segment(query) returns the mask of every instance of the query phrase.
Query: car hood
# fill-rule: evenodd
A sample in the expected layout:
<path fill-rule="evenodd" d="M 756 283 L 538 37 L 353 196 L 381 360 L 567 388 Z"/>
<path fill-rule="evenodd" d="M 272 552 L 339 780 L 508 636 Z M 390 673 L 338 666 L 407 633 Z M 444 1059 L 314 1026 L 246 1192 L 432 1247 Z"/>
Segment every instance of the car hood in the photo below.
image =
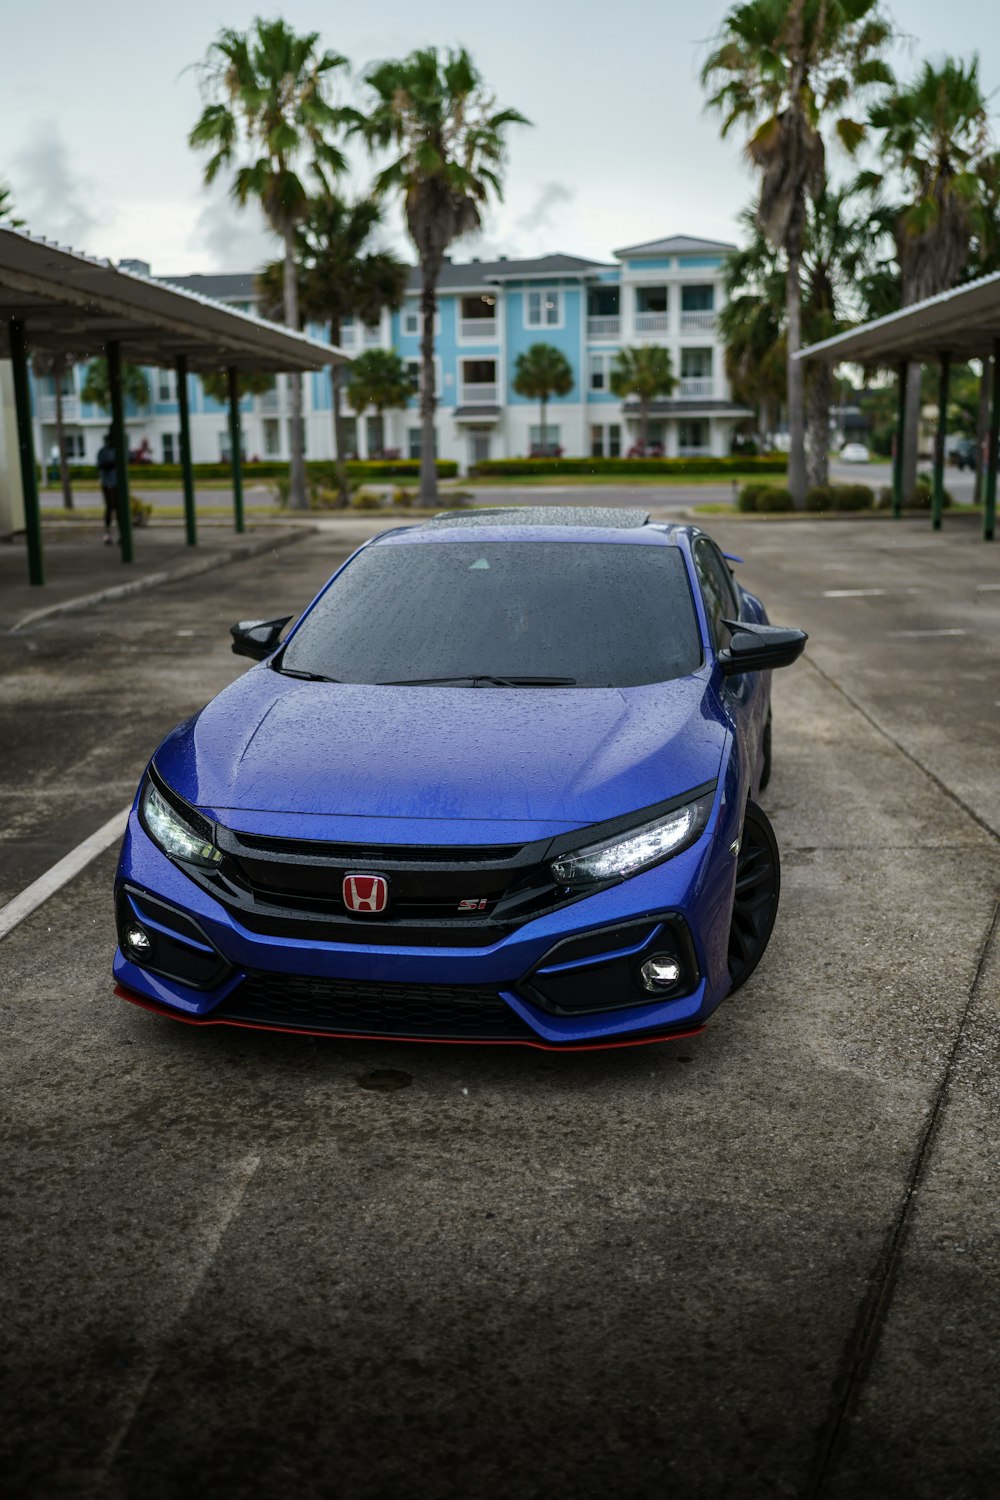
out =
<path fill-rule="evenodd" d="M 182 797 L 234 827 L 252 831 L 274 825 L 273 815 L 370 820 L 504 821 L 521 826 L 511 836 L 528 836 L 528 824 L 540 834 L 602 821 L 676 796 L 717 777 L 727 735 L 726 721 L 704 672 L 672 682 L 625 689 L 508 689 L 376 686 L 299 681 L 262 666 L 248 671 L 166 739 L 155 756 L 157 770 Z"/>

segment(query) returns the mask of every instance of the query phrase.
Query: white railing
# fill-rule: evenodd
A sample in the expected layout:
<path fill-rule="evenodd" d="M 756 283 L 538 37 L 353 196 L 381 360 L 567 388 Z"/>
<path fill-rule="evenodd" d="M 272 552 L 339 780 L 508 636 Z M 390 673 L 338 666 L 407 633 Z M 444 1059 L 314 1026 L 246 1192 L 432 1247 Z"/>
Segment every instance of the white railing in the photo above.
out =
<path fill-rule="evenodd" d="M 669 331 L 669 312 L 636 312 L 635 317 L 635 332 L 640 335 L 664 333 Z"/>
<path fill-rule="evenodd" d="M 276 388 L 261 394 L 258 398 L 260 412 L 264 414 L 276 414 L 284 411 L 283 393 Z"/>
<path fill-rule="evenodd" d="M 380 346 L 382 341 L 382 331 L 380 325 L 365 325 L 363 333 L 363 342 L 366 347 L 373 347 Z"/>
<path fill-rule="evenodd" d="M 341 329 L 339 342 L 341 347 L 353 347 L 356 336 L 356 329 L 354 324 L 343 326 Z"/>
<path fill-rule="evenodd" d="M 680 381 L 680 396 L 685 397 L 712 397 L 714 393 L 714 381 L 712 377 L 682 377 Z"/>
<path fill-rule="evenodd" d="M 680 444 L 678 451 L 679 457 L 707 457 L 712 456 L 712 451 L 710 445 L 703 445 L 697 446 Z"/>
<path fill-rule="evenodd" d="M 498 403 L 498 387 L 496 383 L 480 383 L 463 384 L 460 390 L 460 402 L 464 405 L 494 405 Z"/>
<path fill-rule="evenodd" d="M 460 335 L 462 339 L 473 340 L 480 342 L 495 342 L 497 338 L 497 323 L 495 318 L 461 318 L 460 323 Z"/>
<path fill-rule="evenodd" d="M 614 315 L 589 316 L 587 320 L 587 336 L 594 339 L 617 338 L 620 334 L 621 320 L 620 315 Z"/>
<path fill-rule="evenodd" d="M 56 399 L 54 395 L 43 395 L 38 398 L 38 415 L 40 420 L 45 423 L 56 422 Z M 62 406 L 63 420 L 69 422 L 79 421 L 80 404 L 77 395 L 64 395 L 62 399 Z"/>
<path fill-rule="evenodd" d="M 680 323 L 681 331 L 710 331 L 714 329 L 716 316 L 714 310 L 704 310 L 686 311 L 682 310 L 680 317 Z"/>

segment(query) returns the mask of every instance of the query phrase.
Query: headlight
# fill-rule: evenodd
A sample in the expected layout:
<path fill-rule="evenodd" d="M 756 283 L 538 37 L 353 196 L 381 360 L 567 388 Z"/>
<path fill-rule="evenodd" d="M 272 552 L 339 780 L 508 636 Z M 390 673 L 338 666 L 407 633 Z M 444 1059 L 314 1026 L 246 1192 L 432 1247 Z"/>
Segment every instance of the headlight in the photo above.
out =
<path fill-rule="evenodd" d="M 141 801 L 143 821 L 149 834 L 168 855 L 202 867 L 211 868 L 221 864 L 222 852 L 189 826 L 162 796 L 150 780 L 147 785 Z"/>
<path fill-rule="evenodd" d="M 625 879 L 680 852 L 694 842 L 706 825 L 711 810 L 712 794 L 706 794 L 654 821 L 639 826 L 626 833 L 563 856 L 551 864 L 551 873 L 558 883 L 571 886 Z"/>

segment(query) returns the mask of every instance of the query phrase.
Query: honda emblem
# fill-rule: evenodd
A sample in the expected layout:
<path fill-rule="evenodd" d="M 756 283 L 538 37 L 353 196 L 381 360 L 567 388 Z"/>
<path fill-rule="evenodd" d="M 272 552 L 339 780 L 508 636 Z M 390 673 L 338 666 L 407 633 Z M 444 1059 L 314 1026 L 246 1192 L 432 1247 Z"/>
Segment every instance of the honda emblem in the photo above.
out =
<path fill-rule="evenodd" d="M 361 914 L 379 914 L 387 909 L 389 898 L 389 889 L 387 880 L 382 876 L 371 874 L 351 874 L 344 877 L 342 887 L 343 900 L 348 911 Z"/>

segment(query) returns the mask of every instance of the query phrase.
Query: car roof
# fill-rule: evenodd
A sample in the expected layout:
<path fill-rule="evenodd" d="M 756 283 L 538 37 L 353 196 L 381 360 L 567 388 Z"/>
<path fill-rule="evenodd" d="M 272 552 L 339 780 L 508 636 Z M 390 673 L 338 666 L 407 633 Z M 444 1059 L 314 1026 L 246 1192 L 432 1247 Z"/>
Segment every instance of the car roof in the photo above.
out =
<path fill-rule="evenodd" d="M 697 529 L 652 521 L 648 512 L 635 508 L 620 507 L 527 505 L 494 507 L 442 512 L 422 523 L 384 533 L 376 540 L 422 542 L 457 540 L 470 531 L 479 533 L 488 529 L 497 540 L 598 540 L 676 545 L 680 534 L 691 534 Z"/>

